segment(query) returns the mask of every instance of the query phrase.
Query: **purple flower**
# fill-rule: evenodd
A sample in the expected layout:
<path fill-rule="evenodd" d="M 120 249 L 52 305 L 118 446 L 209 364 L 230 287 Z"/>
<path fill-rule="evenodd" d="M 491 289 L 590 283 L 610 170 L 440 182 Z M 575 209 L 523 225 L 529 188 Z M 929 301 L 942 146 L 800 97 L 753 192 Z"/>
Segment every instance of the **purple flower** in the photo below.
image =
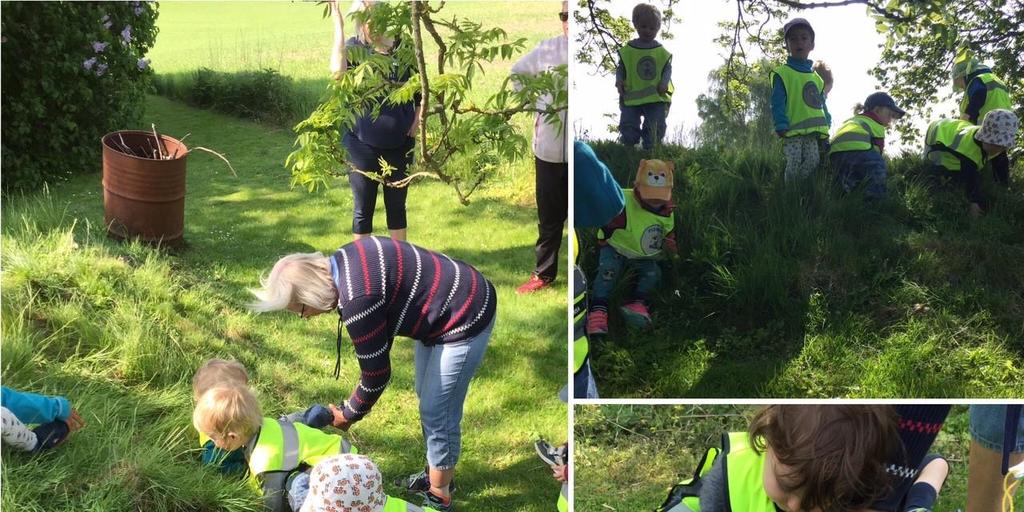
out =
<path fill-rule="evenodd" d="M 140 15 L 145 11 L 145 7 L 141 5 L 136 5 L 134 8 L 134 12 L 136 16 Z"/>
<path fill-rule="evenodd" d="M 127 44 L 131 42 L 132 38 L 131 29 L 132 29 L 131 25 L 126 25 L 124 29 L 121 32 L 121 37 L 124 43 Z"/>
<path fill-rule="evenodd" d="M 102 24 L 104 28 L 109 30 L 112 26 L 112 21 L 108 21 Z"/>
<path fill-rule="evenodd" d="M 150 63 L 150 59 L 146 58 L 140 58 L 137 62 L 137 66 L 139 70 L 144 70 L 148 69 Z"/>
<path fill-rule="evenodd" d="M 106 22 L 110 20 L 110 16 L 108 15 L 104 15 L 102 19 L 99 21 L 104 22 Z"/>
<path fill-rule="evenodd" d="M 108 43 L 104 42 L 95 41 L 92 43 L 92 47 L 94 51 L 94 52 L 99 53 L 104 51 L 104 50 L 108 45 Z"/>
<path fill-rule="evenodd" d="M 105 63 L 100 63 L 96 65 L 96 76 L 101 76 L 104 74 L 108 67 Z"/>
<path fill-rule="evenodd" d="M 91 57 L 93 58 L 88 59 L 83 62 L 83 68 L 87 70 L 91 70 L 92 68 L 96 63 L 97 59 L 96 57 Z"/>

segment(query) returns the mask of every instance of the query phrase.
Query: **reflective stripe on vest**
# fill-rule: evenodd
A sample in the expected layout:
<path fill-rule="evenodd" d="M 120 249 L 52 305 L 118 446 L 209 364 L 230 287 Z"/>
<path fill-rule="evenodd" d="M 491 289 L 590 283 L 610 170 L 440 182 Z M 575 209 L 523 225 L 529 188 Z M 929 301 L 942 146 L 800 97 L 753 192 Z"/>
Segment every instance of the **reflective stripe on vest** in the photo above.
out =
<path fill-rule="evenodd" d="M 294 424 L 288 421 L 264 418 L 256 443 L 247 455 L 251 482 L 256 488 L 260 488 L 259 476 L 264 473 L 275 471 L 292 471 L 304 463 L 312 466 L 327 457 L 341 453 L 358 453 L 357 449 L 341 436 L 327 433 L 300 423 Z"/>
<path fill-rule="evenodd" d="M 774 69 L 772 73 L 780 77 L 786 92 L 787 99 L 786 114 L 789 121 L 786 137 L 809 134 L 819 134 L 827 139 L 828 133 L 828 122 L 825 116 L 824 107 L 824 83 L 821 77 L 815 72 L 801 72 L 787 65 L 783 65 Z M 773 82 L 775 78 L 769 77 Z"/>
<path fill-rule="evenodd" d="M 625 70 L 625 77 L 623 101 L 626 106 L 634 106 L 662 102 L 669 103 L 674 88 L 670 82 L 667 94 L 659 94 L 657 88 L 661 81 L 664 68 L 671 59 L 671 54 L 662 46 L 649 49 L 638 49 L 627 44 L 619 49 L 619 55 Z"/>
<path fill-rule="evenodd" d="M 435 509 L 427 507 L 428 508 L 421 508 L 401 499 L 387 496 L 384 507 L 382 512 L 437 512 Z"/>
<path fill-rule="evenodd" d="M 856 115 L 841 126 L 832 140 L 830 153 L 849 151 L 864 151 L 878 148 L 871 143 L 873 139 L 885 138 L 885 127 L 866 115 Z"/>
<path fill-rule="evenodd" d="M 655 259 L 662 255 L 664 237 L 674 229 L 674 215 L 662 216 L 647 210 L 640 204 L 635 195 L 633 189 L 623 189 L 625 200 L 626 227 L 613 230 L 609 238 L 602 228 L 598 234 L 599 238 L 605 240 L 622 255 L 632 259 Z"/>
<path fill-rule="evenodd" d="M 558 512 L 568 512 L 568 487 L 566 483 L 563 483 L 561 489 L 557 504 L 557 508 Z"/>
<path fill-rule="evenodd" d="M 974 80 L 980 80 L 984 85 L 986 89 L 986 97 L 985 102 L 979 110 L 977 121 L 980 124 L 988 112 L 994 109 L 1005 109 L 1012 110 L 1012 104 L 1007 87 L 1003 81 L 992 73 L 982 73 L 975 77 Z M 960 104 L 960 113 L 965 114 L 970 99 L 966 92 Z M 969 85 L 965 89 L 969 89 Z"/>
<path fill-rule="evenodd" d="M 775 505 L 765 492 L 763 478 L 765 456 L 754 451 L 747 434 L 743 432 L 728 433 L 727 440 L 728 446 L 722 447 L 725 454 L 725 474 L 729 497 L 729 505 L 728 510 L 735 512 L 775 512 Z"/>
<path fill-rule="evenodd" d="M 948 171 L 961 171 L 961 161 L 956 155 L 962 156 L 970 160 L 980 169 L 985 165 L 987 158 L 980 145 L 974 140 L 974 136 L 980 127 L 972 124 L 968 121 L 956 119 L 941 119 L 931 123 L 926 133 L 926 160 Z"/>
<path fill-rule="evenodd" d="M 573 373 L 578 372 L 586 361 L 589 350 L 589 345 L 585 330 L 585 323 L 587 312 L 586 289 L 586 281 L 582 271 L 578 265 L 574 269 L 574 283 L 573 287 L 574 295 L 574 340 L 572 348 L 573 352 Z"/>

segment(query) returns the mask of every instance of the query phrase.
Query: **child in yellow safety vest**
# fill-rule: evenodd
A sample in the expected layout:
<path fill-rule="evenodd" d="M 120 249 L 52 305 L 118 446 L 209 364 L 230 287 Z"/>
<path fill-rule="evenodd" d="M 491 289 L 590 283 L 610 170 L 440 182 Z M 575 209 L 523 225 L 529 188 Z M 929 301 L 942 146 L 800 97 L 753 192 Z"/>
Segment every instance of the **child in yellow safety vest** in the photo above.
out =
<path fill-rule="evenodd" d="M 980 126 L 975 126 L 968 121 L 956 119 L 942 119 L 932 122 L 926 131 L 924 157 L 930 163 L 932 173 L 940 177 L 962 183 L 967 191 L 970 216 L 979 216 L 987 206 L 981 187 L 980 172 L 991 159 L 1005 152 L 1014 145 L 1016 134 L 1019 127 L 1019 120 L 1011 110 L 995 109 L 987 113 Z"/>
<path fill-rule="evenodd" d="M 831 141 L 830 158 L 833 166 L 837 171 L 837 178 L 844 191 L 849 192 L 866 180 L 865 197 L 872 199 L 885 199 L 887 192 L 886 182 L 887 166 L 883 157 L 885 130 L 893 120 L 903 117 L 905 111 L 899 108 L 888 94 L 880 91 L 868 96 L 864 103 L 855 107 L 856 115 L 841 126 Z"/>
<path fill-rule="evenodd" d="M 758 412 L 751 421 L 748 431 L 723 435 L 721 448 L 710 448 L 699 463 L 693 477 L 674 485 L 658 512 L 704 512 L 851 511 L 874 509 L 878 499 L 885 496 L 895 475 L 890 473 L 889 456 L 899 449 L 896 414 L 889 405 L 772 405 Z M 922 485 L 901 498 L 895 508 L 883 507 L 889 510 L 924 512 L 930 510 L 949 470 L 943 459 L 932 456 L 918 473 L 917 482 Z"/>
<path fill-rule="evenodd" d="M 218 386 L 228 386 L 232 385 L 247 386 L 249 382 L 247 371 L 244 365 L 237 361 L 218 358 L 212 358 L 203 363 L 193 377 L 192 382 L 194 403 L 198 403 L 201 396 L 208 390 Z M 201 460 L 204 465 L 212 465 L 225 474 L 239 474 L 246 472 L 246 463 L 244 455 L 241 450 L 226 452 L 216 447 L 212 440 L 200 433 L 200 443 L 202 447 Z M 281 418 L 291 422 L 298 422 L 316 428 L 322 428 L 332 423 L 333 417 L 329 409 L 316 403 L 307 410 L 290 414 Z"/>
<path fill-rule="evenodd" d="M 960 52 L 954 60 L 951 74 L 954 91 L 963 91 L 964 95 L 959 105 L 960 119 L 968 121 L 975 125 L 979 125 L 988 112 L 997 109 L 1012 110 L 1013 106 L 1006 83 L 994 74 L 989 66 L 983 64 L 967 50 Z M 1008 185 L 1009 175 L 1009 160 L 1006 153 L 1001 153 L 991 159 L 994 180 L 998 183 Z"/>
<path fill-rule="evenodd" d="M 284 419 L 265 418 L 253 391 L 244 385 L 220 385 L 205 392 L 197 401 L 193 415 L 193 424 L 197 431 L 209 438 L 218 449 L 228 452 L 239 450 L 243 453 L 252 487 L 263 495 L 265 508 L 271 512 L 283 512 L 298 510 L 305 498 L 309 483 L 308 478 L 298 478 L 322 460 L 333 455 L 357 451 L 342 436 L 327 433 L 300 423 L 294 423 Z"/>
<path fill-rule="evenodd" d="M 657 160 L 641 160 L 633 189 L 623 189 L 625 208 L 598 232 L 600 250 L 598 271 L 594 283 L 586 331 L 592 335 L 606 334 L 608 330 L 608 299 L 623 268 L 635 270 L 636 278 L 629 301 L 619 309 L 629 325 L 640 328 L 650 325 L 652 321 L 648 308 L 648 297 L 660 283 L 661 275 L 659 260 L 676 251 L 674 211 L 672 195 L 674 163 Z"/>
<path fill-rule="evenodd" d="M 629 147 L 641 142 L 644 149 L 649 149 L 663 140 L 667 128 L 666 121 L 673 90 L 671 79 L 671 54 L 656 38 L 661 26 L 661 13 L 655 6 L 645 3 L 635 5 L 632 14 L 632 21 L 638 36 L 619 49 L 619 59 L 616 70 L 616 87 L 619 93 L 620 115 L 619 129 L 621 142 Z"/>
<path fill-rule="evenodd" d="M 772 89 L 771 103 L 774 126 L 777 135 L 783 139 L 783 149 L 786 160 L 785 179 L 790 181 L 807 176 L 820 165 L 819 146 L 827 138 L 831 119 L 825 104 L 826 97 L 833 84 L 830 69 L 822 62 L 813 63 L 808 57 L 815 44 L 815 34 L 809 22 L 802 18 L 794 18 L 785 24 L 783 31 L 786 48 L 789 54 L 786 64 L 775 67 L 771 73 Z"/>

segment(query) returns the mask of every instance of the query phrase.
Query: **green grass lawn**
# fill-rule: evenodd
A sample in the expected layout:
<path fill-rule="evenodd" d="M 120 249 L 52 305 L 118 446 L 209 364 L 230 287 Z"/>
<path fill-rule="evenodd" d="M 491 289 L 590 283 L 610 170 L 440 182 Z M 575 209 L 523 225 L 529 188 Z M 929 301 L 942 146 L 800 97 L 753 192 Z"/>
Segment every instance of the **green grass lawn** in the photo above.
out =
<path fill-rule="evenodd" d="M 299 251 L 330 252 L 350 240 L 351 196 L 343 179 L 326 195 L 288 189 L 289 176 L 282 163 L 294 139 L 286 132 L 194 109 L 157 97 L 149 97 L 144 123 L 155 122 L 162 132 L 178 136 L 191 132 L 188 142 L 225 153 L 239 173 L 236 179 L 216 157 L 194 151 L 189 157 L 185 249 L 175 254 L 105 239 L 100 175 L 86 175 L 34 195 L 7 198 L 3 205 L 3 384 L 19 389 L 68 396 L 89 424 L 63 448 L 38 458 L 3 450 L 4 510 L 255 510 L 252 494 L 237 483 L 200 468 L 191 421 L 190 377 L 204 358 L 236 357 L 247 365 L 267 416 L 346 398 L 359 372 L 350 344 L 343 347 L 343 373 L 339 382 L 332 379 L 335 319 L 325 316 L 305 322 L 285 313 L 257 316 L 247 313 L 248 291 L 282 254 Z M 554 288 L 526 298 L 512 292 L 529 274 L 534 259 L 535 209 L 518 201 L 513 179 L 487 189 L 466 208 L 446 186 L 431 182 L 414 185 L 409 194 L 410 241 L 471 263 L 495 283 L 499 294 L 499 315 L 491 344 L 467 399 L 457 505 L 464 510 L 550 510 L 559 489 L 531 448 L 538 435 L 559 443 L 567 437 L 566 408 L 555 395 L 565 381 L 566 291 L 564 276 Z M 352 442 L 378 462 L 387 479 L 418 471 L 424 459 L 413 380 L 412 341 L 400 338 L 392 353 L 395 376 L 371 415 L 351 430 Z M 378 204 L 378 230 L 383 229 L 383 207 Z"/>
<path fill-rule="evenodd" d="M 888 200 L 867 204 L 859 194 L 840 195 L 822 170 L 815 179 L 789 186 L 783 185 L 781 148 L 736 148 L 725 152 L 664 146 L 657 156 L 676 162 L 675 197 L 680 257 L 664 264 L 661 286 L 651 298 L 654 327 L 643 331 L 627 330 L 616 306 L 626 297 L 626 279 L 620 282 L 612 303 L 609 335 L 591 342 L 592 364 L 602 397 L 1019 397 L 1024 395 L 1024 266 L 1024 206 L 1021 168 L 1014 169 L 1009 190 L 992 187 L 990 174 L 984 173 L 993 208 L 981 219 L 968 218 L 963 190 L 931 190 L 918 158 L 913 155 L 891 161 Z M 621 184 L 631 181 L 643 153 L 612 142 L 594 143 L 596 154 L 608 164 Z M 591 280 L 598 270 L 595 230 L 581 230 L 581 263 Z"/>
<path fill-rule="evenodd" d="M 652 510 L 663 502 L 670 487 L 682 479 L 691 477 L 698 461 L 708 447 L 717 446 L 721 432 L 746 430 L 749 417 L 758 407 L 745 405 L 690 405 L 668 406 L 630 405 L 604 405 L 600 406 L 575 406 L 575 502 L 577 511 L 623 511 Z M 970 442 L 967 406 L 958 405 L 953 408 L 931 450 L 944 456 L 950 464 L 950 474 L 936 504 L 935 512 L 955 512 L 964 508 L 966 501 L 967 460 Z M 1018 509 L 1024 504 L 1024 495 L 1018 492 L 1014 500 Z"/>

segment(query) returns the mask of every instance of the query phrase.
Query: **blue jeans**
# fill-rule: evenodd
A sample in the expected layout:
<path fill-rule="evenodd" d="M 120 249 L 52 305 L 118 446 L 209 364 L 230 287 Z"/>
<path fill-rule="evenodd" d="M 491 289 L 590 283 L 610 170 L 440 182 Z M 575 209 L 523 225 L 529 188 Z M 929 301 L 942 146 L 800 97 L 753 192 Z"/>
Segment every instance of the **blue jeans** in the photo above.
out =
<path fill-rule="evenodd" d="M 667 127 L 666 120 L 670 104 L 661 102 L 635 106 L 627 106 L 620 101 L 620 118 L 619 129 L 621 142 L 625 145 L 632 146 L 641 141 L 644 149 L 650 149 L 656 143 L 660 144 L 664 138 Z"/>
<path fill-rule="evenodd" d="M 865 197 L 873 199 L 884 199 L 887 195 L 887 188 L 886 184 L 887 170 L 886 163 L 881 154 L 874 150 L 846 151 L 831 154 L 831 160 L 838 173 L 838 181 L 845 192 L 850 192 L 866 180 L 867 185 L 864 193 Z"/>
<path fill-rule="evenodd" d="M 599 398 L 595 380 L 590 365 L 589 358 L 574 375 L 574 398 L 579 399 L 595 399 Z"/>
<path fill-rule="evenodd" d="M 622 255 L 609 245 L 600 248 L 598 270 L 596 278 L 594 279 L 593 292 L 591 299 L 592 305 L 607 307 L 607 301 L 623 269 L 633 270 L 636 274 L 636 282 L 631 295 L 631 300 L 646 301 L 647 297 L 657 286 L 661 278 L 661 271 L 657 261 L 650 259 L 631 259 Z"/>
<path fill-rule="evenodd" d="M 461 423 L 464 403 L 470 382 L 481 362 L 493 330 L 495 319 L 479 334 L 472 339 L 460 342 L 425 346 L 420 340 L 415 343 L 415 388 L 419 403 L 420 420 L 427 450 L 427 461 L 430 468 L 442 470 L 453 469 L 459 458 L 461 447 Z"/>
<path fill-rule="evenodd" d="M 1002 453 L 1005 422 L 1006 406 L 997 404 L 989 405 L 981 404 L 973 405 L 969 405 L 970 432 L 973 439 L 986 448 Z M 1016 444 L 1011 451 L 1019 453 L 1024 451 L 1024 409 L 1022 409 L 1021 417 L 1018 421 Z"/>
<path fill-rule="evenodd" d="M 382 186 L 388 230 L 407 229 L 406 204 L 408 188 L 387 186 L 357 172 L 348 173 L 349 182 L 353 195 L 353 213 L 352 228 L 354 234 L 371 234 L 373 230 L 373 220 L 376 204 L 378 188 Z M 356 169 L 366 172 L 381 172 L 380 159 L 382 158 L 391 166 L 395 168 L 387 179 L 390 183 L 406 178 L 406 171 L 413 159 L 414 139 L 408 138 L 406 144 L 396 149 L 379 149 L 364 143 L 349 132 L 344 135 L 342 141 L 348 153 L 350 161 Z"/>

